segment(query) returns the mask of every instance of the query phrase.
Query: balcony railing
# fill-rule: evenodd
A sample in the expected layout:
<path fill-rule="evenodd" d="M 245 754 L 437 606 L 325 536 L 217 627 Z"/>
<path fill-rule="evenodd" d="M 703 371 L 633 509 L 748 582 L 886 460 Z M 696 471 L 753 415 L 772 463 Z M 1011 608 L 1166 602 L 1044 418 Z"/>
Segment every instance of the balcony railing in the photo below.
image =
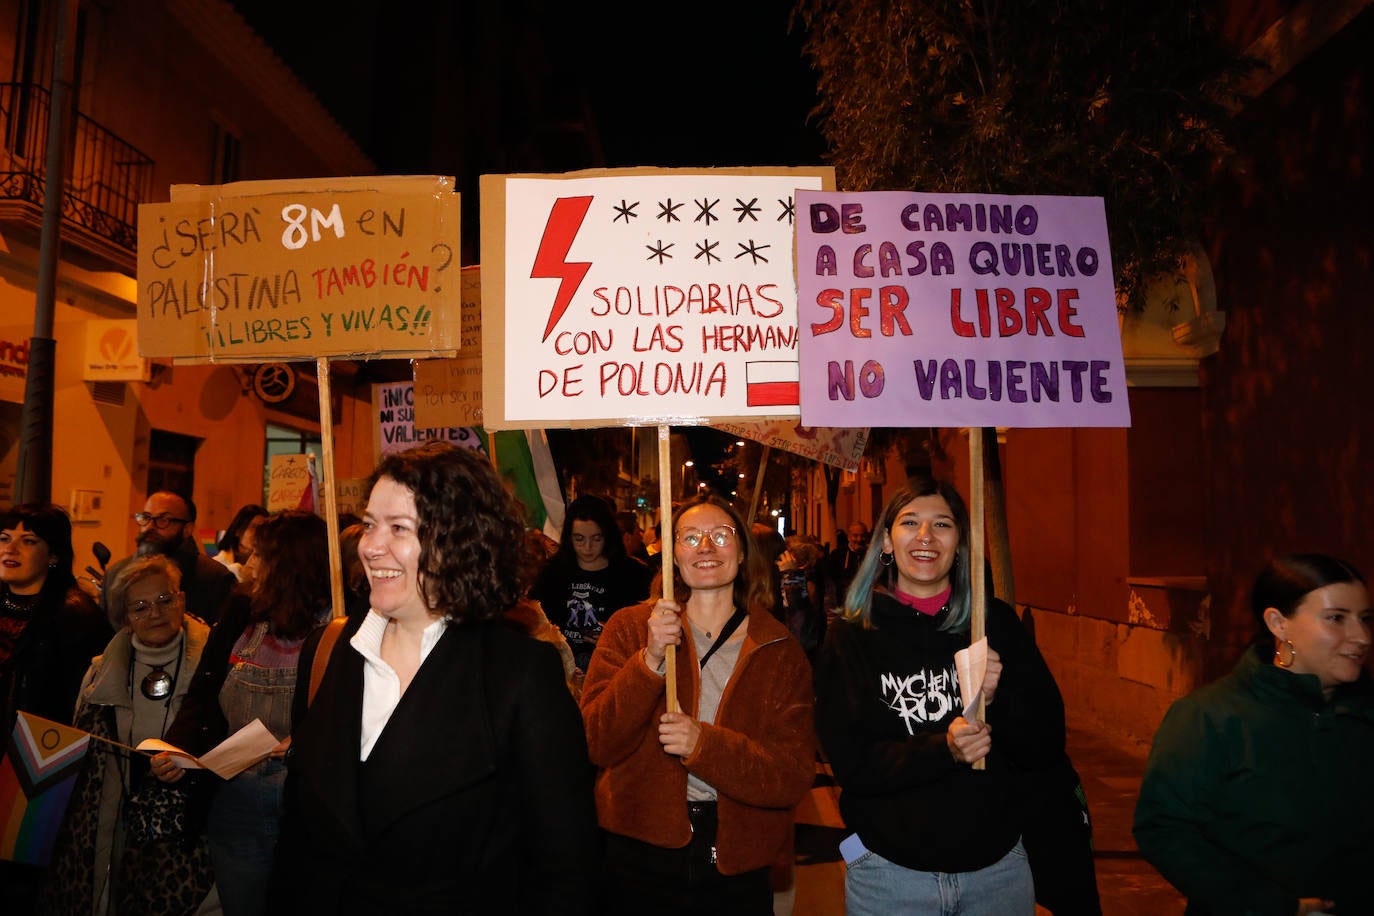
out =
<path fill-rule="evenodd" d="M 78 111 L 71 126 L 62 209 L 64 242 L 73 243 L 121 268 L 131 270 L 136 262 L 137 206 L 150 198 L 154 163 L 148 156 Z M 40 226 L 44 195 L 50 102 L 50 93 L 38 85 L 0 82 L 0 216 L 18 220 L 34 227 Z"/>

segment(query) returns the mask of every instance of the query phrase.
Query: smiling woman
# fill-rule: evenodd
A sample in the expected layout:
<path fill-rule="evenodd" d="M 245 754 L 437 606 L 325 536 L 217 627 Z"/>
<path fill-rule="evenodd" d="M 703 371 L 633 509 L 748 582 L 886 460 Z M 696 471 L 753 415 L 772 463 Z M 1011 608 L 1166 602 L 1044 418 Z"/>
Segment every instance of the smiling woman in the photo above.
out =
<path fill-rule="evenodd" d="M 342 637 L 322 651 L 318 637 L 307 642 L 301 664 L 317 669 L 316 651 L 329 653 L 314 701 L 297 693 L 287 792 L 287 816 L 275 871 L 274 898 L 283 910 L 314 912 L 450 912 L 458 899 L 467 913 L 578 913 L 588 909 L 587 877 L 594 872 L 597 839 L 585 740 L 557 652 L 508 625 L 503 616 L 521 601 L 526 543 L 517 505 L 480 453 L 437 442 L 388 456 L 374 472 L 358 552 L 371 586 L 371 609 L 344 625 Z"/>
<path fill-rule="evenodd" d="M 1364 666 L 1370 647 L 1374 614 L 1364 577 L 1346 562 L 1317 553 L 1279 557 L 1266 564 L 1254 583 L 1251 603 L 1257 630 L 1255 642 L 1229 675 L 1174 703 L 1155 735 L 1135 815 L 1134 834 L 1143 855 L 1189 899 L 1189 913 L 1374 913 L 1374 893 L 1367 878 L 1369 851 L 1374 848 L 1374 797 L 1366 788 L 1374 757 L 1374 683 Z"/>
<path fill-rule="evenodd" d="M 643 913 L 647 899 L 660 914 L 772 914 L 768 868 L 791 848 L 792 810 L 813 782 L 815 753 L 810 669 L 800 645 L 773 615 L 770 573 L 747 525 L 732 506 L 714 497 L 700 497 L 679 509 L 674 519 L 675 595 L 621 610 L 608 623 L 593 655 L 581 702 L 593 761 L 598 765 L 597 802 L 601 824 L 608 831 L 606 913 Z M 679 646 L 676 686 L 682 710 L 667 711 L 665 656 L 668 646 Z"/>
<path fill-rule="evenodd" d="M 986 609 L 987 671 L 979 684 L 960 684 L 954 655 L 969 645 L 971 612 L 971 572 L 968 512 L 958 492 L 948 484 L 918 476 L 888 501 L 816 666 L 817 728 L 841 789 L 841 814 L 852 833 L 840 847 L 846 863 L 846 907 L 851 916 L 917 910 L 973 916 L 1034 913 L 1033 866 L 1037 866 L 1025 796 L 1038 794 L 1041 782 L 1067 764 L 1062 699 L 1045 663 L 1013 609 L 993 598 Z M 1089 862 L 1083 898 L 1073 912 L 1099 912 Z M 963 704 L 979 692 L 988 705 L 985 723 Z M 952 888 L 959 902 L 952 909 L 941 906 Z M 985 760 L 982 772 L 971 766 Z"/>

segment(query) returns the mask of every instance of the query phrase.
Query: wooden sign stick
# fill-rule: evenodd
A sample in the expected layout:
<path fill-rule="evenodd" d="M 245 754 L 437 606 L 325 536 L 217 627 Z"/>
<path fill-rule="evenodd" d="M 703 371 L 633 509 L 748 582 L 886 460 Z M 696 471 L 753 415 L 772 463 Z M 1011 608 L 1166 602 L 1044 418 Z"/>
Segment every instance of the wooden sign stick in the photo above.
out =
<path fill-rule="evenodd" d="M 984 526 L 984 460 L 981 428 L 969 428 L 970 475 L 970 568 L 971 602 L 970 641 L 974 644 L 985 636 L 986 592 Z M 973 718 L 978 722 L 985 722 L 985 701 L 981 694 Z M 975 761 L 973 769 L 983 771 L 986 767 L 986 758 Z"/>
<path fill-rule="evenodd" d="M 661 423 L 658 427 L 658 436 L 660 527 L 660 553 L 662 564 L 663 597 L 673 600 L 673 557 L 675 545 L 672 529 L 671 465 L 670 446 L 670 426 Z M 665 672 L 667 712 L 680 712 L 677 695 L 675 646 L 668 645 L 665 654 L 666 668 Z"/>
<path fill-rule="evenodd" d="M 769 459 L 771 452 L 771 446 L 764 445 L 760 460 L 759 469 L 751 502 L 749 515 L 745 521 L 752 525 L 756 519 L 760 502 Z"/>
<path fill-rule="evenodd" d="M 320 486 L 322 493 L 330 559 L 330 573 L 332 616 L 336 618 L 345 614 L 342 562 L 338 523 L 337 495 L 335 481 L 334 437 L 332 425 L 332 402 L 329 361 L 328 357 L 317 357 L 316 362 L 318 389 L 322 455 Z"/>

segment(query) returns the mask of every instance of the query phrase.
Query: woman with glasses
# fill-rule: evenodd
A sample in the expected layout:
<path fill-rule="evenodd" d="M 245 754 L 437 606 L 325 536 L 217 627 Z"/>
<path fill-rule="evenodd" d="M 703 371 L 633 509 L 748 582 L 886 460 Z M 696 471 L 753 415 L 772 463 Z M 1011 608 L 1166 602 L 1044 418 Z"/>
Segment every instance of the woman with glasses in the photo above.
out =
<path fill-rule="evenodd" d="M 47 879 L 42 913 L 194 913 L 204 900 L 212 884 L 208 851 L 203 841 L 180 833 L 165 834 L 172 817 L 159 818 L 158 811 L 184 813 L 185 797 L 151 777 L 148 757 L 94 741 L 72 796 Z M 161 738 L 179 711 L 209 635 L 209 626 L 185 613 L 179 568 L 164 556 L 133 558 L 105 587 L 118 632 L 88 670 L 77 701 L 74 725 L 98 737 L 130 748 L 148 738 Z"/>
<path fill-rule="evenodd" d="M 286 509 L 265 519 L 255 528 L 256 544 L 248 563 L 250 591 L 233 593 L 220 621 L 214 627 L 184 704 L 167 733 L 168 742 L 199 757 L 256 718 L 280 740 L 291 732 L 291 706 L 297 682 L 297 665 L 305 637 L 330 618 L 329 555 L 325 522 L 313 513 Z M 194 775 L 212 793 L 206 829 L 220 899 L 226 916 L 263 913 L 280 818 L 285 770 L 284 747 L 226 782 L 201 770 Z M 186 775 L 165 752 L 153 758 L 153 773 L 165 782 L 176 783 Z"/>
<path fill-rule="evenodd" d="M 771 577 L 746 525 L 732 506 L 711 495 L 685 504 L 674 517 L 674 595 L 625 609 L 612 616 L 593 654 L 581 704 L 592 760 L 599 768 L 596 797 L 599 821 L 608 833 L 606 902 L 611 912 L 771 914 L 769 868 L 791 857 L 792 810 L 813 784 L 815 753 L 811 672 L 800 646 L 771 612 Z M 665 658 L 669 646 L 676 646 L 676 689 L 681 712 L 666 711 Z"/>
<path fill-rule="evenodd" d="M 952 485 L 916 476 L 889 500 L 848 589 L 843 615 L 833 625 L 816 667 L 817 730 L 842 790 L 839 808 L 851 835 L 839 845 L 846 864 L 846 911 L 853 916 L 875 916 L 901 912 L 935 912 L 961 916 L 1031 916 L 1035 910 L 1033 879 L 1022 841 L 1025 796 L 1035 791 L 1029 774 L 1045 772 L 1065 760 L 1063 703 L 1047 666 L 1012 608 L 992 598 L 986 606 L 987 661 L 985 677 L 975 685 L 960 685 L 954 655 L 969 644 L 972 607 L 968 511 Z M 964 706 L 964 686 L 980 692 L 988 712 L 984 723 Z"/>
<path fill-rule="evenodd" d="M 19 710 L 62 723 L 69 723 L 83 673 L 113 635 L 106 617 L 77 585 L 73 572 L 72 528 L 68 515 L 55 505 L 23 504 L 0 513 L 0 729 L 0 745 L 7 745 Z M 37 867 L 0 860 L 0 913 L 22 913 L 31 911 L 42 872 Z"/>

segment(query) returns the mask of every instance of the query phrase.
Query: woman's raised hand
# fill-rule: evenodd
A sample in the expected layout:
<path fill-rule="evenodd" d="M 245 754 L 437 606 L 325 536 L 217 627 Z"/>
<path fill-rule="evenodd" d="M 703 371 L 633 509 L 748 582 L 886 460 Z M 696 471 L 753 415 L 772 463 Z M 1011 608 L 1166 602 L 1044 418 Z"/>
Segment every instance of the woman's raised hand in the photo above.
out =
<path fill-rule="evenodd" d="M 951 722 L 946 735 L 947 745 L 954 759 L 960 763 L 971 764 L 987 756 L 991 746 L 990 726 L 985 722 L 970 722 L 961 716 Z"/>
<path fill-rule="evenodd" d="M 661 598 L 655 604 L 648 621 L 648 638 L 645 650 L 645 662 L 651 669 L 656 670 L 664 664 L 667 646 L 680 644 L 682 640 L 682 628 L 679 605 L 673 601 Z"/>

